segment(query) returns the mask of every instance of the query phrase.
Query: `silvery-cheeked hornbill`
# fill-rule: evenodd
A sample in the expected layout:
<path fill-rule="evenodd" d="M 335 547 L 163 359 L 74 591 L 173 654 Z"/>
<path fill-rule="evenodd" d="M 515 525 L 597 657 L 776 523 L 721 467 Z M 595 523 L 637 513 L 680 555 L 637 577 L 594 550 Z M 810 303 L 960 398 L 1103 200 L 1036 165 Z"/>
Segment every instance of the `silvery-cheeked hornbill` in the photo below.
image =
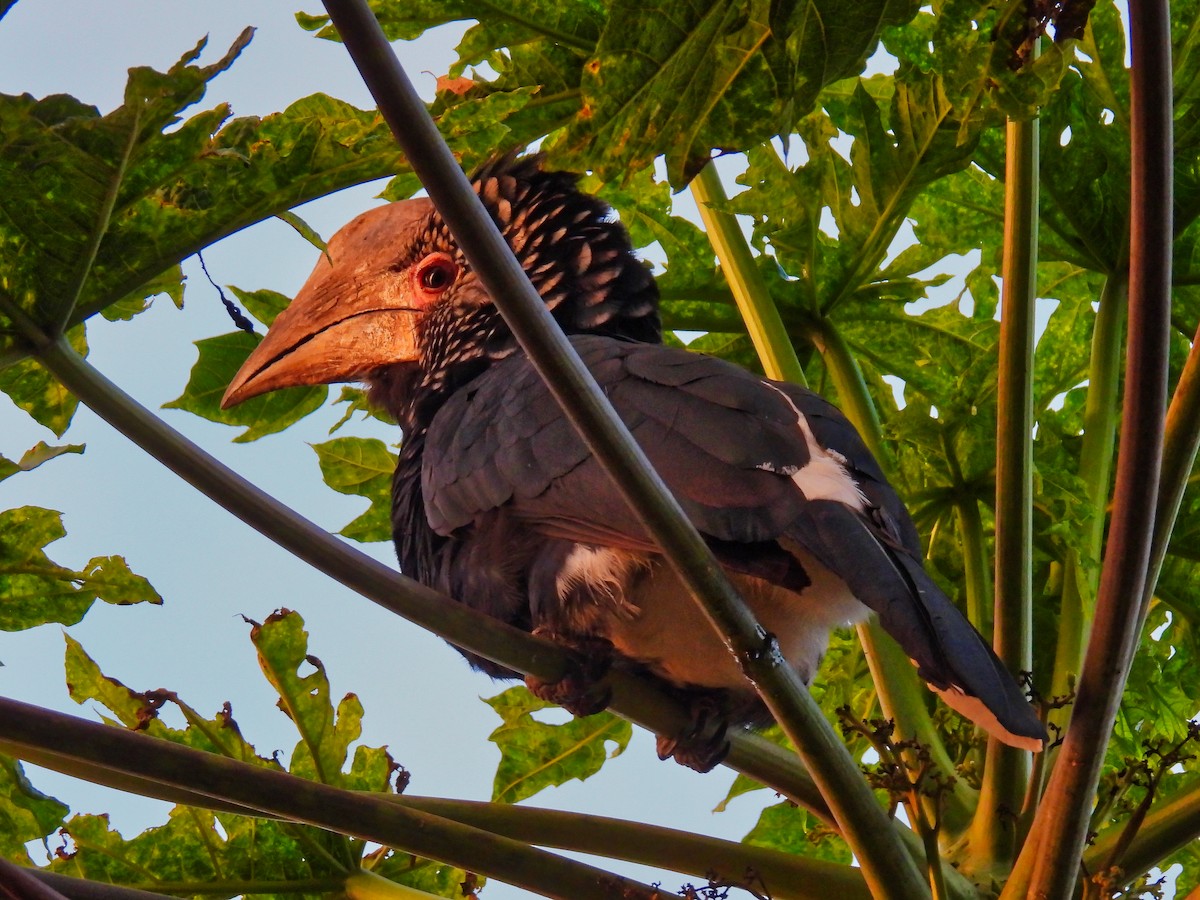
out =
<path fill-rule="evenodd" d="M 409 200 L 365 212 L 334 235 L 312 275 L 238 373 L 223 399 L 226 406 L 274 389 L 301 384 L 365 381 L 372 401 L 388 410 L 403 428 L 404 439 L 394 480 L 393 525 L 400 566 L 410 576 L 508 623 L 623 662 L 635 661 L 734 723 L 759 721 L 764 710 L 738 666 L 545 388 L 429 200 Z M 662 345 L 655 282 L 633 253 L 626 232 L 603 202 L 578 190 L 574 175 L 546 170 L 535 157 L 494 161 L 473 176 L 474 187 L 558 323 L 790 663 L 806 681 L 813 677 L 831 629 L 875 612 L 943 700 L 1007 743 L 1038 750 L 1046 732 L 1008 671 L 922 567 L 919 541 L 909 516 L 854 428 L 837 409 L 809 390 L 759 377 L 725 361 Z M 579 685 L 531 685 L 582 713 L 603 703 Z M 701 769 L 714 763 L 721 750 L 717 745 L 676 754 Z M 481 658 L 471 663 L 498 678 L 515 674 Z M 676 750 L 674 742 L 660 739 L 660 754 Z"/>

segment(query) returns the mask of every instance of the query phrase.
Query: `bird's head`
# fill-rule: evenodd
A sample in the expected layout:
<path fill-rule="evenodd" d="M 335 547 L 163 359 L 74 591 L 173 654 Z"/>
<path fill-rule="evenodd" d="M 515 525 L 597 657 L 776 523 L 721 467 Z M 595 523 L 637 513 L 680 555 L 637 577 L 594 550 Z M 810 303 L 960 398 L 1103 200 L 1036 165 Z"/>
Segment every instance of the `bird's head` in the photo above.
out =
<path fill-rule="evenodd" d="M 405 420 L 403 406 L 418 397 L 440 396 L 478 374 L 491 361 L 515 353 L 516 341 L 430 201 L 419 199 L 394 203 L 365 212 L 336 233 L 306 283 L 235 376 L 221 402 L 225 408 L 265 392 L 291 386 L 352 381 L 366 381 L 374 398 Z M 627 234 L 603 201 L 578 190 L 573 174 L 543 170 L 537 156 L 523 159 L 503 158 L 487 165 L 472 178 L 473 185 L 548 308 L 567 334 L 601 334 L 641 341 L 660 340 L 656 287 L 646 268 L 634 257 Z M 406 397 L 396 397 L 398 384 Z"/>

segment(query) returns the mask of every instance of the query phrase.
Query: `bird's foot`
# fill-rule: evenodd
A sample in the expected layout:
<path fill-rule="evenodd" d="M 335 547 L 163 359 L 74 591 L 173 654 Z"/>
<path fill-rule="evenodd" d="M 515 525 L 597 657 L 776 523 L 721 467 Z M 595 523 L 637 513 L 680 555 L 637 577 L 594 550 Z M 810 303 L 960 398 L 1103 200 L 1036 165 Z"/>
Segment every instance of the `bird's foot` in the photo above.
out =
<path fill-rule="evenodd" d="M 606 710 L 611 699 L 611 687 L 603 680 L 612 664 L 613 656 L 612 644 L 605 639 L 592 636 L 566 635 L 539 628 L 533 632 L 571 650 L 567 672 L 561 680 L 550 682 L 526 675 L 525 682 L 530 691 L 540 699 L 560 706 L 578 717 L 585 717 Z"/>
<path fill-rule="evenodd" d="M 702 773 L 708 772 L 723 761 L 730 751 L 730 742 L 728 738 L 728 724 L 723 706 L 717 696 L 705 694 L 690 699 L 691 723 L 682 733 L 674 737 L 658 735 L 656 739 L 658 756 L 663 760 L 674 758 L 676 762 Z"/>

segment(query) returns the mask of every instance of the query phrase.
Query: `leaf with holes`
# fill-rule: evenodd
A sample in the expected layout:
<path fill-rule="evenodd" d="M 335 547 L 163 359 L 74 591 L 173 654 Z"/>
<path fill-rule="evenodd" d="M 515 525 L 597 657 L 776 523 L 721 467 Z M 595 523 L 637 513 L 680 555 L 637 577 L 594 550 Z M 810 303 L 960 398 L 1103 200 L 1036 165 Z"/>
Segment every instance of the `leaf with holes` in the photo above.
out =
<path fill-rule="evenodd" d="M 616 743 L 612 757 L 624 751 L 631 736 L 631 727 L 628 722 L 606 712 L 573 720 L 561 725 L 546 724 L 534 718 L 533 713 L 555 706 L 534 697 L 525 687 L 514 687 L 486 701 L 503 720 L 503 724 L 493 731 L 489 738 L 500 748 L 501 756 L 493 787 L 493 801 L 515 803 L 537 793 L 547 787 L 560 785 L 571 779 L 583 780 L 596 773 L 610 756 L 608 743 Z"/>

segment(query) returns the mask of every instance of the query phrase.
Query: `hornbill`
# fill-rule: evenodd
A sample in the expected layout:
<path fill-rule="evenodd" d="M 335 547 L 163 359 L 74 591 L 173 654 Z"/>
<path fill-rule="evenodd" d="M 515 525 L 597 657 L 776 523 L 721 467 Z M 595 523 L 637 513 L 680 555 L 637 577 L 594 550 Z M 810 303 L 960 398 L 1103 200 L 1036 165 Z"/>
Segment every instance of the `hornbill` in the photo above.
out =
<path fill-rule="evenodd" d="M 393 484 L 393 527 L 400 568 L 418 580 L 504 621 L 583 651 L 577 677 L 530 687 L 582 715 L 604 706 L 594 683 L 607 659 L 646 669 L 679 689 L 698 717 L 742 724 L 762 722 L 764 708 L 734 659 L 574 430 L 527 359 L 429 200 L 397 202 L 362 214 L 334 235 L 308 281 L 238 372 L 223 398 L 224 407 L 284 386 L 364 380 L 370 400 L 392 414 L 405 433 Z M 557 322 L 791 665 L 808 682 L 814 675 L 832 628 L 859 620 L 873 610 L 942 699 L 1008 744 L 1040 749 L 1045 730 L 1001 661 L 923 569 L 919 540 L 909 515 L 852 425 L 833 405 L 806 389 L 760 377 L 722 360 L 662 345 L 656 282 L 634 255 L 627 233 L 603 201 L 579 191 L 573 174 L 546 170 L 537 156 L 493 160 L 472 177 L 475 189 Z M 722 732 L 685 745 L 660 737 L 659 750 L 703 770 L 723 753 Z M 468 654 L 473 665 L 496 677 L 517 677 L 512 671 Z"/>

